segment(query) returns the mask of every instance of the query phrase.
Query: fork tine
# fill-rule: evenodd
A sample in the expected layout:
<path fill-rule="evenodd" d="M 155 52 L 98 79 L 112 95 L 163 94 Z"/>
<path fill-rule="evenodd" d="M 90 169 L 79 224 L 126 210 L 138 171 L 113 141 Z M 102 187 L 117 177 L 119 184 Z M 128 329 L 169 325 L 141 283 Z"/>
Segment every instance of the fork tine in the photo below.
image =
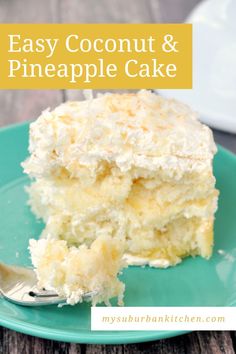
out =
<path fill-rule="evenodd" d="M 54 292 L 49 290 L 50 291 L 46 290 L 40 290 L 36 291 L 30 291 L 29 294 L 30 296 L 35 297 L 43 297 L 41 298 L 46 297 L 46 298 L 49 297 L 58 297 L 58 294 Z"/>

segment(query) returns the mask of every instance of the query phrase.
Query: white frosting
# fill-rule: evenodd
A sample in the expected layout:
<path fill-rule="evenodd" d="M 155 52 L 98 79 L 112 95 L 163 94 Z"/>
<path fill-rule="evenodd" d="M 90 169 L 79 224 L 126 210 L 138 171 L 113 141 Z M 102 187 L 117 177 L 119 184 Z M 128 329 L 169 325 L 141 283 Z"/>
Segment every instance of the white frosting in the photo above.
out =
<path fill-rule="evenodd" d="M 143 266 L 148 265 L 152 267 L 159 268 L 166 268 L 173 265 L 173 262 L 171 262 L 167 259 L 161 258 L 163 259 L 157 259 L 149 260 L 151 259 L 147 257 L 143 257 L 135 255 L 127 254 L 128 253 L 124 254 L 123 258 L 127 263 L 129 265 Z M 182 261 L 179 259 L 176 263 L 176 264 Z"/>
<path fill-rule="evenodd" d="M 31 156 L 24 164 L 25 172 L 35 177 L 43 177 L 53 174 L 60 173 L 60 168 L 65 168 L 68 174 L 74 177 L 80 177 L 82 168 L 89 170 L 90 175 L 96 175 L 104 162 L 114 164 L 124 173 L 133 168 L 137 168 L 152 171 L 159 169 L 168 169 L 169 173 L 176 174 L 178 179 L 186 171 L 201 171 L 211 168 L 212 157 L 216 150 L 210 129 L 199 122 L 194 112 L 187 106 L 174 100 L 168 100 L 147 91 L 141 91 L 136 94 L 106 94 L 93 100 L 90 95 L 88 101 L 74 102 L 68 102 L 59 106 L 52 113 L 48 110 L 44 111 L 37 121 L 31 124 L 30 133 L 30 149 Z"/>

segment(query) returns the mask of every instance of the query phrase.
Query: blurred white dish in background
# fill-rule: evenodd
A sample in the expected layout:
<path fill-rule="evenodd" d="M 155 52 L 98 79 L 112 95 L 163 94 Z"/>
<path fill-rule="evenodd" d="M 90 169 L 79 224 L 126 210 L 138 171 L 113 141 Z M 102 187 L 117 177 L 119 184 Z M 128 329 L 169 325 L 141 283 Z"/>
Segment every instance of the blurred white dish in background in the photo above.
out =
<path fill-rule="evenodd" d="M 236 133 L 236 0 L 208 0 L 201 3 L 197 6 L 186 20 L 187 23 L 193 23 L 193 90 L 158 90 L 162 95 L 178 99 L 190 105 L 195 110 L 199 111 L 202 121 L 211 126 L 229 132 Z"/>

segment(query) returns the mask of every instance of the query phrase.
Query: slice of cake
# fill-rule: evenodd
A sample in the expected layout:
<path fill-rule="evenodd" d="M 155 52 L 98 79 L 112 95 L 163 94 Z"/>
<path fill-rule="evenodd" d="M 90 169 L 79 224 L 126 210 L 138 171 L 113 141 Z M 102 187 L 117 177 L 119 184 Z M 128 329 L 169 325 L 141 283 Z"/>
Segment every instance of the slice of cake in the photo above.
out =
<path fill-rule="evenodd" d="M 195 114 L 185 105 L 174 100 L 168 100 L 147 91 L 141 91 L 136 94 L 106 94 L 94 99 L 77 102 L 68 102 L 58 107 L 53 111 L 44 111 L 37 121 L 30 125 L 30 157 L 23 165 L 26 173 L 34 180 L 29 188 L 30 204 L 34 213 L 45 222 L 45 228 L 41 237 L 52 240 L 66 240 L 68 247 L 90 246 L 99 236 L 108 236 L 114 239 L 123 239 L 125 244 L 125 257 L 129 264 L 143 265 L 148 264 L 155 267 L 164 267 L 177 264 L 183 257 L 199 255 L 206 258 L 210 257 L 212 252 L 214 213 L 216 209 L 218 193 L 215 189 L 215 180 L 212 170 L 212 160 L 216 149 L 210 129 L 199 122 Z"/>
<path fill-rule="evenodd" d="M 66 299 L 68 304 L 73 305 L 84 300 L 84 294 L 92 293 L 91 298 L 93 305 L 103 302 L 108 305 L 110 304 L 109 300 L 114 297 L 118 297 L 118 304 L 122 306 L 123 302 L 124 284 L 116 277 L 124 265 L 124 261 L 122 261 L 123 251 L 119 240 L 101 236 L 92 243 L 90 248 L 84 245 L 78 248 L 68 246 L 67 242 L 63 240 L 43 239 L 37 241 L 32 239 L 30 241 L 30 250 L 34 267 L 37 275 L 39 287 L 54 291 L 62 297 Z"/>

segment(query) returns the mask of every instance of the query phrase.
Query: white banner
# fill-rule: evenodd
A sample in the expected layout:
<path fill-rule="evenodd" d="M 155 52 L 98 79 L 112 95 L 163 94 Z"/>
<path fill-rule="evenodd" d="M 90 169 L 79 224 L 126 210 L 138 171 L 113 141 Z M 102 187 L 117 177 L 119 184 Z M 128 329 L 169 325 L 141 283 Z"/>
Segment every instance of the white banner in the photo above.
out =
<path fill-rule="evenodd" d="M 91 330 L 110 331 L 121 331 L 136 330 L 140 331 L 149 330 L 231 330 L 236 330 L 236 307 L 91 307 Z"/>

